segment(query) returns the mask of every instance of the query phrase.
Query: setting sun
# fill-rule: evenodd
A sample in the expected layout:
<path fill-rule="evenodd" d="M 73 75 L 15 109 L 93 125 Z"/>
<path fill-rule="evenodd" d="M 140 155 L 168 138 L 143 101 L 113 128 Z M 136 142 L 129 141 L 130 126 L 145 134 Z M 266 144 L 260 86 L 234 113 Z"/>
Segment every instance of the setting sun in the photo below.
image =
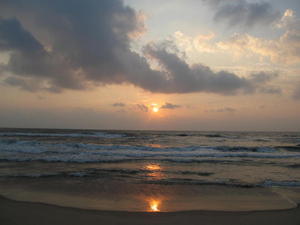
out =
<path fill-rule="evenodd" d="M 159 108 L 157 107 L 153 107 L 152 110 L 153 112 L 157 113 L 159 110 Z"/>
<path fill-rule="evenodd" d="M 151 104 L 152 110 L 154 113 L 157 113 L 159 110 L 160 109 L 156 103 L 152 103 L 154 104 Z"/>

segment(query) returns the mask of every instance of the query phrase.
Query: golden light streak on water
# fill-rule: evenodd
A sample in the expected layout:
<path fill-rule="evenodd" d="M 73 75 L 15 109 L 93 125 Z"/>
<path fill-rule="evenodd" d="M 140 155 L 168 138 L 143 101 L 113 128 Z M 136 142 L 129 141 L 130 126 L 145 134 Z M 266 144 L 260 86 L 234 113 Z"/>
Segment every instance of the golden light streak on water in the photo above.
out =
<path fill-rule="evenodd" d="M 159 164 L 148 164 L 147 166 L 146 164 L 146 169 L 152 171 L 162 170 L 161 169 L 161 168 Z"/>

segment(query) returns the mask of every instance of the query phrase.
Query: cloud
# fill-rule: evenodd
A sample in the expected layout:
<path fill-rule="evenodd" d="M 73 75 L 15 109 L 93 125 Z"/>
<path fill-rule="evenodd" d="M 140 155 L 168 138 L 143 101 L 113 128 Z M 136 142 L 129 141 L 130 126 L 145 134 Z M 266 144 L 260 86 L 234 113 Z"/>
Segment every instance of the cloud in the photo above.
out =
<path fill-rule="evenodd" d="M 232 95 L 240 92 L 245 93 L 252 93 L 262 84 L 266 83 L 265 79 L 261 81 L 254 79 L 250 75 L 250 79 L 240 77 L 233 73 L 225 71 L 214 72 L 209 67 L 199 64 L 190 65 L 176 54 L 177 50 L 175 46 L 168 46 L 171 44 L 163 42 L 163 43 L 148 45 L 144 48 L 144 53 L 159 64 L 162 69 L 166 74 L 166 81 L 164 86 L 164 90 L 156 90 L 167 93 L 172 93 L 175 89 L 177 93 L 200 92 L 206 92 L 217 93 L 225 95 Z M 274 73 L 260 72 L 266 76 L 273 77 Z M 175 53 L 171 52 L 175 48 Z"/>
<path fill-rule="evenodd" d="M 274 72 L 272 73 L 260 72 L 258 73 L 252 73 L 252 75 L 250 77 L 253 83 L 265 84 L 277 78 L 279 75 L 278 73 Z M 273 86 L 267 85 L 266 85 L 259 87 L 257 91 L 261 93 L 268 94 L 281 94 L 282 92 L 281 88 Z"/>
<path fill-rule="evenodd" d="M 257 72 L 259 73 L 252 73 L 251 77 L 249 78 L 253 81 L 251 82 L 258 83 L 266 83 L 278 77 L 278 73 L 275 72 L 271 73 L 261 72 Z"/>
<path fill-rule="evenodd" d="M 25 4 L 22 0 L 0 1 L 0 12 L 3 17 L 0 21 L 0 50 L 11 52 L 10 60 L 3 69 L 20 77 L 15 79 L 43 79 L 45 88 L 52 87 L 74 89 L 84 89 L 96 84 L 122 83 L 131 80 L 127 73 L 125 62 L 121 57 L 129 57 L 132 63 L 139 64 L 147 70 L 147 66 L 139 62 L 140 58 L 130 51 L 130 35 L 143 29 L 137 15 L 133 9 L 125 6 L 118 0 L 106 0 L 102 1 L 90 0 L 85 1 L 75 0 L 71 4 L 66 1 L 57 0 L 49 1 L 28 0 Z"/>
<path fill-rule="evenodd" d="M 148 112 L 149 110 L 149 109 L 146 105 L 142 104 L 136 104 L 137 109 L 143 112 Z"/>
<path fill-rule="evenodd" d="M 275 63 L 281 62 L 290 64 L 299 63 L 300 57 L 300 19 L 295 16 L 294 12 L 288 8 L 282 17 L 281 21 L 277 25 L 277 27 L 284 30 L 284 33 L 277 39 L 269 40 L 252 36 L 248 34 L 234 34 L 229 40 L 225 41 L 221 41 L 216 44 L 221 49 L 232 52 L 239 55 L 256 54 L 268 58 Z"/>
<path fill-rule="evenodd" d="M 299 86 L 297 87 L 296 87 L 293 93 L 293 98 L 296 100 L 300 100 L 300 86 Z"/>
<path fill-rule="evenodd" d="M 0 19 L 0 51 L 7 52 L 11 52 L 8 64 L 0 66 L 2 71 L 8 71 L 19 76 L 20 77 L 15 76 L 9 79 L 5 80 L 5 83 L 14 85 L 18 85 L 25 89 L 37 89 L 56 90 L 58 86 L 63 86 L 66 88 L 81 88 L 81 83 L 79 79 L 75 79 L 75 75 L 72 75 L 70 68 L 65 64 L 53 55 L 49 54 L 44 48 L 44 47 L 38 40 L 33 37 L 31 33 L 25 30 L 17 19 Z M 30 84 L 33 88 L 28 88 Z"/>
<path fill-rule="evenodd" d="M 164 109 L 174 109 L 179 108 L 182 106 L 170 103 L 166 103 L 159 108 Z"/>
<path fill-rule="evenodd" d="M 275 94 L 279 95 L 283 93 L 282 92 L 281 88 L 277 87 L 269 86 L 270 87 L 266 86 L 268 87 L 263 87 L 259 90 L 261 93 L 268 94 Z"/>
<path fill-rule="evenodd" d="M 178 47 L 178 48 L 183 49 L 187 52 L 192 51 L 197 51 L 205 53 L 213 53 L 217 51 L 215 44 L 211 43 L 212 39 L 214 39 L 215 35 L 214 33 L 210 33 L 205 35 L 201 34 L 194 37 L 191 37 L 185 34 L 180 31 L 176 31 L 173 36 L 174 40 L 174 41 Z"/>
<path fill-rule="evenodd" d="M 224 22 L 231 26 L 252 27 L 258 25 L 268 25 L 274 23 L 280 19 L 280 13 L 274 10 L 271 4 L 268 2 L 260 1 L 262 2 L 251 2 L 244 0 L 238 0 L 234 1 L 228 0 L 202 0 L 212 7 L 214 11 L 215 9 L 214 20 L 218 22 Z"/>
<path fill-rule="evenodd" d="M 131 51 L 132 38 L 144 32 L 145 28 L 140 15 L 131 8 L 124 5 L 121 0 L 73 0 L 72 2 L 64 0 L 47 0 L 43 1 L 31 0 L 24 1 L 20 0 L 1 0 L 0 8 L 0 51 L 9 53 L 10 57 L 7 64 L 1 65 L 1 74 L 9 77 L 2 82 L 5 84 L 19 87 L 29 91 L 42 91 L 59 92 L 65 89 L 72 89 L 79 90 L 92 88 L 98 85 L 105 85 L 127 83 L 151 92 L 171 93 L 208 92 L 227 95 L 241 93 L 252 93 L 258 88 L 260 84 L 226 71 L 213 72 L 209 67 L 199 64 L 190 66 L 181 56 L 177 50 L 169 51 L 173 43 L 164 43 L 150 44 L 144 47 L 144 55 Z M 159 64 L 160 69 L 152 69 L 148 61 L 154 60 Z M 207 40 L 212 37 L 201 37 Z"/>
<path fill-rule="evenodd" d="M 124 107 L 127 105 L 125 103 L 120 102 L 112 104 L 113 107 Z"/>
<path fill-rule="evenodd" d="M 15 86 L 19 87 L 24 90 L 31 92 L 37 92 L 35 91 L 40 90 L 40 82 L 37 81 L 33 79 L 29 80 L 21 79 L 16 77 L 10 76 L 12 77 L 9 77 L 4 80 L 4 84 L 10 85 L 11 86 Z"/>
<path fill-rule="evenodd" d="M 209 110 L 206 112 L 210 112 L 223 113 L 233 113 L 237 111 L 236 109 L 229 107 L 226 107 L 222 108 Z"/>

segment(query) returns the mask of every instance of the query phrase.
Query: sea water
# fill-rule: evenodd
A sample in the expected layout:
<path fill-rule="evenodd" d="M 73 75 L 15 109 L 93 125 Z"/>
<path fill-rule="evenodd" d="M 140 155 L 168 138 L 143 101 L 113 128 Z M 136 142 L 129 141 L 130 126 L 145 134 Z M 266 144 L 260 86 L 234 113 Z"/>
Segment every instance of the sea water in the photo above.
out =
<path fill-rule="evenodd" d="M 20 200 L 29 200 L 77 207 L 108 210 L 144 211 L 151 210 L 151 202 L 155 202 L 160 205 L 158 210 L 167 211 L 198 210 L 255 210 L 288 208 L 295 207 L 299 201 L 300 173 L 300 133 L 284 132 L 210 132 L 188 131 L 128 131 L 82 130 L 28 129 L 0 129 L 0 194 Z"/>

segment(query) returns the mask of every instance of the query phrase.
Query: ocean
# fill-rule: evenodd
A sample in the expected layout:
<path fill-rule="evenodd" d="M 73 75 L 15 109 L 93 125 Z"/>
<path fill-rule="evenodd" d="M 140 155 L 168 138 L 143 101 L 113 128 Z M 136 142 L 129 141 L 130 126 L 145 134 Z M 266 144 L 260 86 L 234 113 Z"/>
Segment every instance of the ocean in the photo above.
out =
<path fill-rule="evenodd" d="M 297 205 L 297 201 L 300 197 L 300 133 L 290 132 L 211 132 L 189 131 L 131 131 L 89 130 L 34 129 L 0 129 L 0 194 L 16 199 L 27 200 L 87 208 L 110 210 L 147 211 L 147 205 L 140 202 L 166 201 L 164 211 L 173 211 L 202 209 L 231 210 L 242 209 L 240 210 L 273 209 L 276 200 L 277 208 L 289 208 L 293 205 Z M 253 204 L 254 199 L 257 204 Z"/>

